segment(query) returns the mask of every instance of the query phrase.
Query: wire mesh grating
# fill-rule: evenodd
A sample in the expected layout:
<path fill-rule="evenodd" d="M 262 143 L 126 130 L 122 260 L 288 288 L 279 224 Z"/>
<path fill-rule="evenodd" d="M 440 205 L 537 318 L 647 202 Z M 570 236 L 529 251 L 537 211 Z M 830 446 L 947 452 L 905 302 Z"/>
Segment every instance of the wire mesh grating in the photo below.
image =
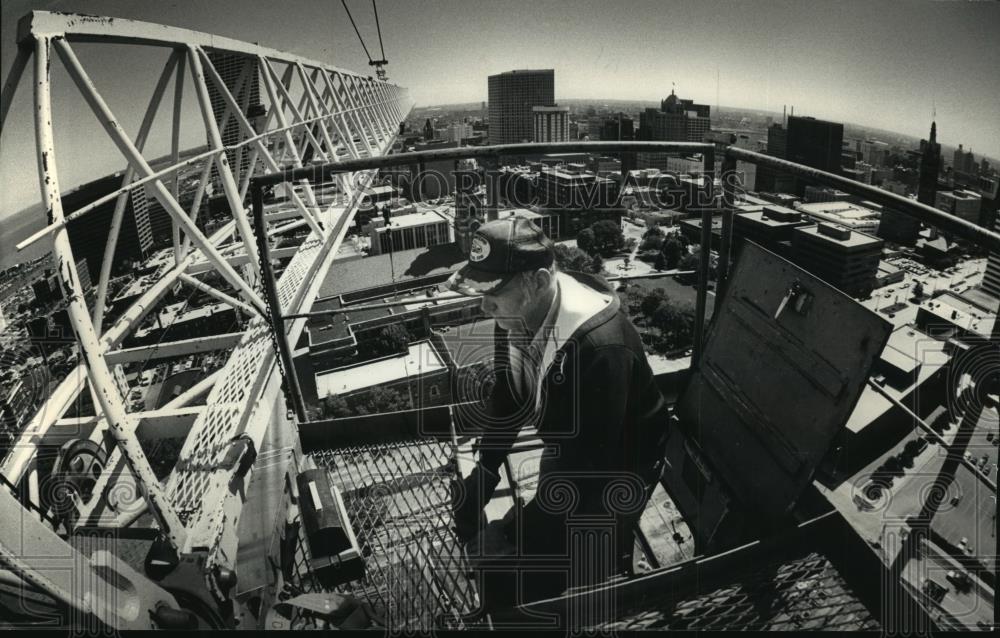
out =
<path fill-rule="evenodd" d="M 311 455 L 318 468 L 326 470 L 341 492 L 365 562 L 365 577 L 336 588 L 337 593 L 350 593 L 370 603 L 384 616 L 387 627 L 393 630 L 428 631 L 437 627 L 459 628 L 460 618 L 478 609 L 478 596 L 469 575 L 470 568 L 460 543 L 451 529 L 450 485 L 454 472 L 450 446 L 436 441 L 422 440 L 315 451 Z M 309 572 L 302 532 L 296 556 L 297 587 L 304 592 L 328 591 Z M 310 620 L 300 617 L 293 626 L 309 626 Z"/>
<path fill-rule="evenodd" d="M 743 573 L 734 573 L 729 583 L 700 594 L 688 596 L 664 596 L 657 600 L 644 600 L 641 609 L 635 608 L 625 611 L 615 620 L 604 625 L 602 629 L 662 630 L 878 630 L 880 625 L 828 558 L 820 553 L 813 552 L 795 558 L 759 564 Z"/>

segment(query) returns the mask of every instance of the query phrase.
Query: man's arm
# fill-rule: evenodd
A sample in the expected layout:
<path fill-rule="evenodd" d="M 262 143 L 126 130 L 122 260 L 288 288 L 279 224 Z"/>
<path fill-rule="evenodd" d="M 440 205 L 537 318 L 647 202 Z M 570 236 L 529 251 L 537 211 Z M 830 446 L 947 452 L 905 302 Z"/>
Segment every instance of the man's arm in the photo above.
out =
<path fill-rule="evenodd" d="M 492 395 L 488 401 L 482 433 L 478 441 L 479 459 L 471 473 L 453 495 L 453 502 L 456 525 L 460 537 L 471 538 L 477 531 L 482 510 L 492 497 L 500 480 L 499 472 L 522 427 L 525 416 L 524 409 L 519 409 L 512 395 L 509 382 L 510 377 L 506 367 L 507 357 L 498 357 L 498 365 L 495 370 L 496 380 Z"/>
<path fill-rule="evenodd" d="M 598 347 L 590 361 L 583 361 L 579 379 L 579 403 L 575 452 L 566 459 L 565 469 L 575 471 L 604 471 L 621 468 L 626 460 L 618 457 L 624 451 L 623 440 L 629 425 L 626 421 L 630 404 L 634 399 L 637 389 L 632 387 L 634 375 L 635 354 L 622 344 Z"/>

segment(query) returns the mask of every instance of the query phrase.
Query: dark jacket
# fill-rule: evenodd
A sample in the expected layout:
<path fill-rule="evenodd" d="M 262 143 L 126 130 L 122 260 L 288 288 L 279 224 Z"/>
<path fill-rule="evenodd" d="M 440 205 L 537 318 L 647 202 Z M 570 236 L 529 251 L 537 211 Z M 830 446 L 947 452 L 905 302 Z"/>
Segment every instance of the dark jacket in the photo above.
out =
<path fill-rule="evenodd" d="M 568 272 L 576 281 L 611 297 L 611 302 L 575 330 L 556 351 L 554 359 L 541 380 L 541 409 L 537 411 L 513 392 L 507 332 L 497 327 L 495 333 L 495 383 L 489 412 L 494 423 L 480 441 L 480 465 L 496 475 L 518 433 L 526 424 L 533 424 L 545 444 L 557 451 L 555 463 L 543 464 L 540 481 L 551 471 L 570 477 L 589 476 L 591 485 L 611 476 L 629 473 L 640 475 L 647 481 L 650 467 L 662 458 L 668 417 L 664 400 L 655 382 L 638 333 L 622 310 L 616 293 L 604 279 L 582 273 Z"/>

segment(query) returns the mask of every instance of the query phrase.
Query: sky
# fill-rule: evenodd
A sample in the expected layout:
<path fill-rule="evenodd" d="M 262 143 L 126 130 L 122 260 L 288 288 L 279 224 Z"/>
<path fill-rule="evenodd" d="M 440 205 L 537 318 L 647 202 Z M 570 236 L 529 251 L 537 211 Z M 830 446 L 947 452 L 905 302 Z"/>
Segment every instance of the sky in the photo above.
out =
<path fill-rule="evenodd" d="M 1000 37 L 1000 4 L 989 2 L 750 0 L 738 2 L 710 0 L 550 0 L 473 2 L 466 0 L 377 0 L 390 80 L 408 88 L 418 106 L 486 100 L 487 75 L 518 68 L 555 68 L 555 100 L 572 98 L 660 100 L 675 86 L 679 95 L 705 104 L 778 111 L 794 104 L 796 114 L 880 128 L 925 138 L 935 108 L 939 141 L 952 147 L 962 143 L 978 155 L 1000 157 Z M 0 0 L 0 73 L 6 79 L 14 57 L 17 19 L 33 9 L 97 14 L 167 24 L 250 41 L 367 74 L 368 61 L 338 0 L 58 0 L 52 1 Z M 71 187 L 125 166 L 57 62 L 52 64 L 57 158 L 61 186 Z M 134 135 L 165 57 L 164 52 L 133 52 L 134 47 L 80 45 L 74 49 L 127 131 Z M 30 73 L 24 74 L 0 141 L 0 218 L 39 201 L 31 111 Z M 373 58 L 380 55 L 370 1 L 347 0 Z M 166 152 L 168 99 L 151 137 L 152 151 Z M 189 125 L 185 142 L 203 143 L 204 128 Z M 194 99 L 186 92 L 185 116 L 196 117 Z"/>

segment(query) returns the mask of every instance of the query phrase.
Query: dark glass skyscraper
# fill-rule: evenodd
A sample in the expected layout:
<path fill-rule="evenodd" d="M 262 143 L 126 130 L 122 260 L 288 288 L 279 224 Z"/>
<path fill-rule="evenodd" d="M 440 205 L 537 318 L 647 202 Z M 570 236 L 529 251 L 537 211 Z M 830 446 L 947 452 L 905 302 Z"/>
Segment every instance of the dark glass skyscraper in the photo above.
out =
<path fill-rule="evenodd" d="M 835 174 L 841 174 L 841 158 L 843 142 L 843 124 L 807 117 L 790 116 L 788 122 L 786 160 Z M 797 178 L 794 182 L 794 192 L 800 196 L 804 193 L 806 182 Z"/>

